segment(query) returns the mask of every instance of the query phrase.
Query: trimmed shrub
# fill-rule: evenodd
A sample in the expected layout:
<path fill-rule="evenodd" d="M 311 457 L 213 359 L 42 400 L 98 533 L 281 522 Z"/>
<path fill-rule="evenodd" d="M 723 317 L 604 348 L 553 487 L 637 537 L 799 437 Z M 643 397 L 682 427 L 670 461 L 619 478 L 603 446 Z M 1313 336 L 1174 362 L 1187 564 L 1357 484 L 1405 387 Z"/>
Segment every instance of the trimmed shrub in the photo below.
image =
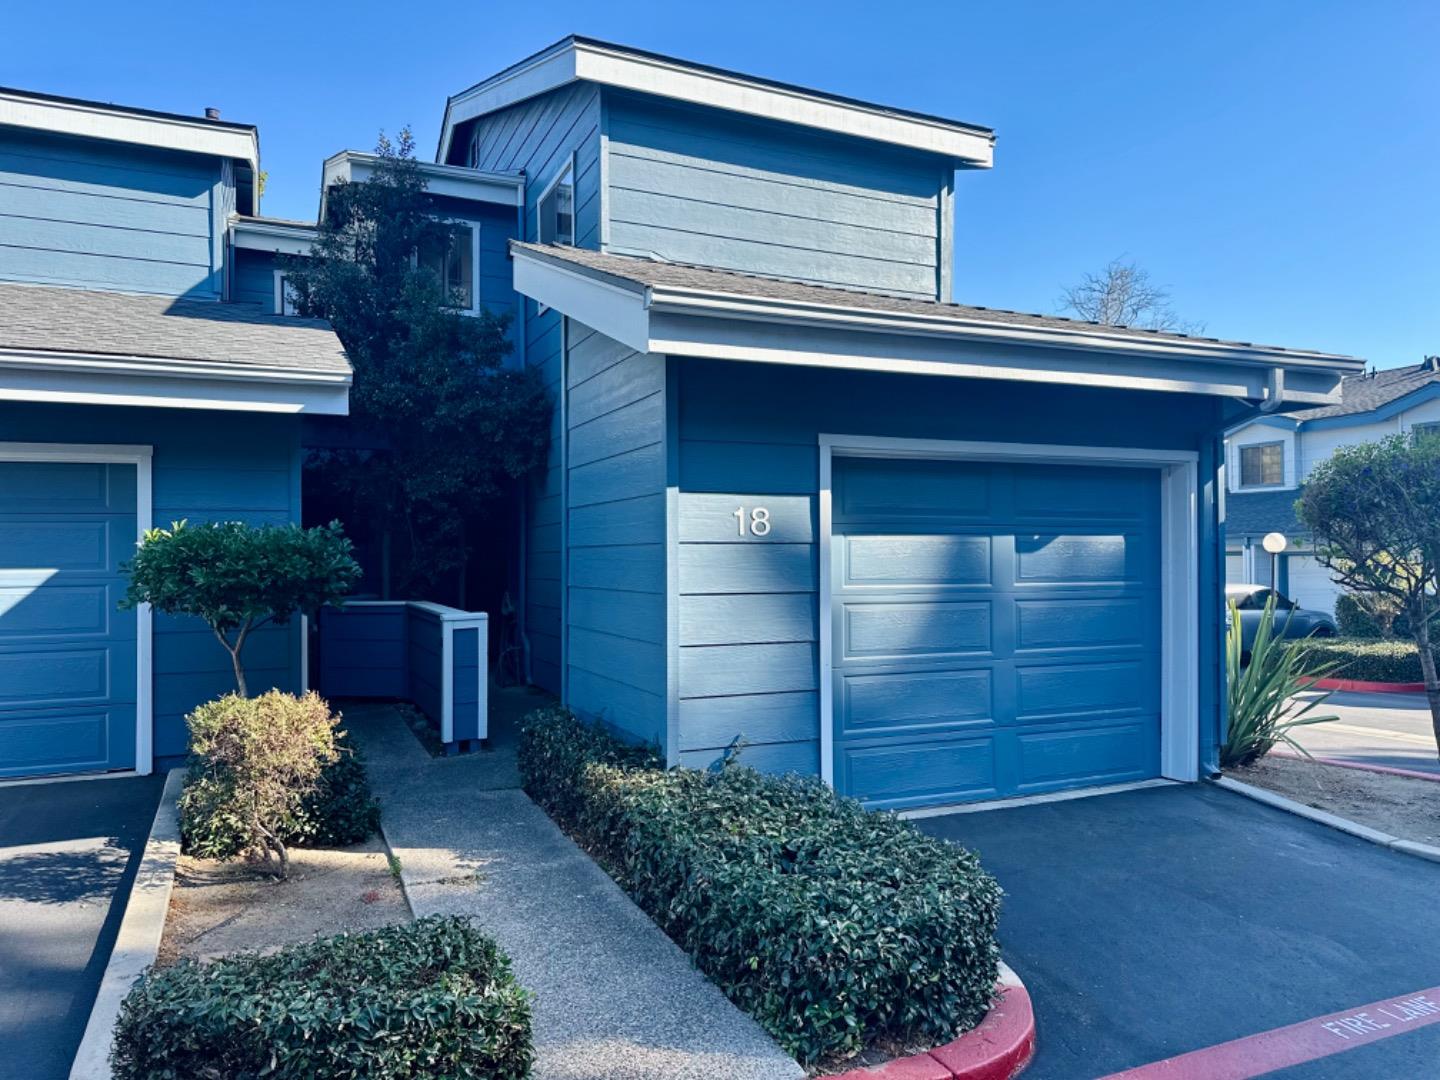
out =
<path fill-rule="evenodd" d="M 1392 598 L 1375 594 L 1344 593 L 1337 598 L 1335 608 L 1337 627 L 1341 636 L 1362 639 L 1410 638 L 1410 624 L 1408 618 Z"/>
<path fill-rule="evenodd" d="M 379 830 L 379 805 L 370 790 L 362 757 L 357 751 L 340 746 L 336 758 L 324 767 L 315 789 L 303 798 L 297 811 L 281 823 L 280 838 L 287 846 L 312 847 L 342 847 L 362 842 Z M 228 860 L 241 856 L 247 848 L 245 830 L 233 814 L 234 796 L 231 783 L 203 762 L 195 761 L 188 770 L 181 803 L 182 846 L 185 853 L 208 859 Z"/>
<path fill-rule="evenodd" d="M 188 820 L 191 836 L 236 835 L 241 850 L 277 856 L 279 878 L 288 874 L 288 853 L 283 835 L 287 824 L 295 821 L 305 800 L 317 793 L 323 771 L 339 757 L 335 728 L 338 721 L 324 701 L 312 691 L 301 698 L 274 690 L 253 699 L 231 694 L 197 708 L 187 719 L 198 766 L 179 801 L 183 835 Z"/>
<path fill-rule="evenodd" d="M 714 772 L 658 769 L 652 752 L 629 747 L 558 708 L 532 714 L 521 731 L 520 766 L 527 792 L 598 858 L 618 882 L 737 1005 L 749 1013 L 789 1052 L 805 1063 L 845 1058 L 880 1042 L 941 1044 L 976 1024 L 991 1006 L 999 956 L 995 936 L 1001 890 L 970 852 L 923 834 L 894 815 L 868 812 L 855 800 L 838 797 L 816 778 L 766 775 L 736 764 Z"/>
<path fill-rule="evenodd" d="M 1412 640 L 1377 640 L 1338 638 L 1310 638 L 1296 644 L 1307 667 L 1334 662 L 1339 664 L 1327 677 L 1365 681 L 1419 683 L 1423 681 L 1417 648 Z"/>
<path fill-rule="evenodd" d="M 117 1080 L 168 1077 L 223 1080 L 260 1076 L 294 1080 L 366 1077 L 519 1080 L 528 1074 L 532 1056 L 529 996 L 513 979 L 506 955 L 466 919 L 433 917 L 417 922 L 285 948 L 269 955 L 238 954 L 203 965 L 186 959 L 167 969 L 147 971 L 125 999 L 116 1026 L 111 1060 Z"/>

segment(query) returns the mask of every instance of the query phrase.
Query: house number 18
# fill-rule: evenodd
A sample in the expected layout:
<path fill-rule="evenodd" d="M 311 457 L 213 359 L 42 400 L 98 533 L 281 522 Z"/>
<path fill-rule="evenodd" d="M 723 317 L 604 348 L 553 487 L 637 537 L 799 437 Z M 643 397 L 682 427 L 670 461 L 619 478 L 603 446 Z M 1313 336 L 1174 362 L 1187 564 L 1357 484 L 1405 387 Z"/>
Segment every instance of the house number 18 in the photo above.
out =
<path fill-rule="evenodd" d="M 757 537 L 767 536 L 771 532 L 770 510 L 766 507 L 754 507 L 747 512 L 744 507 L 739 507 L 734 511 L 733 515 L 737 520 L 739 535 L 743 537 L 750 535 Z"/>

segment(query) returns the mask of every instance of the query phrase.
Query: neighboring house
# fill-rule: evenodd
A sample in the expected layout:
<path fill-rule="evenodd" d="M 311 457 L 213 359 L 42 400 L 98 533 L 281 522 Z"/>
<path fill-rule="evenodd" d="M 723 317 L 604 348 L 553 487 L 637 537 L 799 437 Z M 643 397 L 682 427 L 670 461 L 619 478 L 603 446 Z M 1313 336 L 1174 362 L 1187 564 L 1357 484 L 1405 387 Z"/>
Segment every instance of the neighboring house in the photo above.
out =
<path fill-rule="evenodd" d="M 1373 441 L 1395 434 L 1440 429 L 1440 357 L 1428 357 L 1418 365 L 1346 376 L 1341 383 L 1339 403 L 1248 419 L 1227 434 L 1226 582 L 1270 584 L 1303 607 L 1332 612 L 1342 590 L 1313 556 L 1313 538 L 1293 510 L 1300 488 L 1316 464 L 1330 457 L 1339 447 Z M 1274 559 L 1260 546 L 1264 536 L 1275 531 L 1287 536 L 1287 551 Z"/>
<path fill-rule="evenodd" d="M 529 493 L 523 621 L 534 677 L 581 713 L 660 746 L 668 762 L 707 767 L 736 747 L 749 765 L 818 774 L 873 805 L 903 808 L 1165 776 L 1188 781 L 1214 768 L 1220 715 L 1222 433 L 1264 405 L 1326 405 L 1359 362 L 1341 357 L 951 304 L 957 242 L 956 177 L 973 184 L 992 163 L 993 134 L 984 127 L 874 105 L 585 39 L 570 37 L 448 100 L 436 162 L 524 175 L 524 240 L 511 246 L 526 361 L 542 368 L 558 396 L 550 462 Z"/>
<path fill-rule="evenodd" d="M 300 520 L 300 417 L 346 413 L 351 373 L 339 341 L 324 322 L 273 316 L 263 307 L 232 302 L 237 253 L 230 222 L 255 220 L 259 166 L 257 131 L 246 125 L 0 89 L 0 777 L 150 768 L 186 753 L 185 713 L 234 686 L 228 658 L 201 621 L 117 609 L 126 584 L 119 569 L 146 528 L 182 519 L 282 523 Z M 246 652 L 251 686 L 300 689 L 306 681 L 300 626 L 258 630 Z"/>

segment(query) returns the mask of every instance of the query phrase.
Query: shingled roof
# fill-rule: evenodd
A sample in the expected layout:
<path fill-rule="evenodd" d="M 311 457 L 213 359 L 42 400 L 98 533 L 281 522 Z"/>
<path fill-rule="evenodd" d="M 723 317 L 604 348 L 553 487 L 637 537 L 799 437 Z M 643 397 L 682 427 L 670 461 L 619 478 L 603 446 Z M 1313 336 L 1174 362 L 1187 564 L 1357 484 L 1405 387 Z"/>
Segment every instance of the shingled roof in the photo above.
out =
<path fill-rule="evenodd" d="M 1287 415 L 1300 422 L 1333 417 L 1359 414 L 1373 411 L 1440 380 L 1440 358 L 1432 357 L 1420 364 L 1344 377 L 1341 384 L 1341 402 L 1336 405 L 1299 410 Z"/>
<path fill-rule="evenodd" d="M 319 374 L 350 374 L 351 368 L 336 334 L 326 321 L 265 314 L 253 305 L 235 304 L 25 284 L 0 284 L 0 349 L 34 353 L 79 354 L 141 360 L 207 363 Z"/>
<path fill-rule="evenodd" d="M 644 287 L 682 289 L 803 304 L 850 307 L 861 311 L 996 323 L 1010 326 L 1079 331 L 1130 341 L 1193 342 L 1325 360 L 1352 360 L 1336 354 L 1101 323 L 1057 316 L 904 297 L 855 289 L 813 285 L 765 276 L 563 246 L 511 241 L 511 249 L 551 259 L 606 277 Z"/>

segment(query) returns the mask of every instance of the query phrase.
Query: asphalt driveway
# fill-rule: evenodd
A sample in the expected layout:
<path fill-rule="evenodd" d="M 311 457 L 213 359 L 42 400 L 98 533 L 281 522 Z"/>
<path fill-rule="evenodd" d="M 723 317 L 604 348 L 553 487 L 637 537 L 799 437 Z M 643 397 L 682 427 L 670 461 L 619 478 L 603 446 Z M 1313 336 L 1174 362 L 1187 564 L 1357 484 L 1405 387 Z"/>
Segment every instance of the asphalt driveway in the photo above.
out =
<path fill-rule="evenodd" d="M 109 955 L 163 786 L 164 774 L 153 777 L 104 779 L 0 787 L 0 1049 L 0 1077 L 33 1080 L 67 1077 Z"/>
<path fill-rule="evenodd" d="M 972 847 L 1007 891 L 1000 936 L 1005 958 L 1022 976 L 1036 1003 L 1038 1052 L 1025 1080 L 1088 1080 L 1209 1046 L 1440 985 L 1440 944 L 1434 903 L 1440 892 L 1440 866 L 1383 849 L 1203 783 L 1145 789 L 1096 797 L 920 820 L 922 830 Z M 1439 1023 L 1270 1075 L 1290 1080 L 1440 1077 Z"/>

